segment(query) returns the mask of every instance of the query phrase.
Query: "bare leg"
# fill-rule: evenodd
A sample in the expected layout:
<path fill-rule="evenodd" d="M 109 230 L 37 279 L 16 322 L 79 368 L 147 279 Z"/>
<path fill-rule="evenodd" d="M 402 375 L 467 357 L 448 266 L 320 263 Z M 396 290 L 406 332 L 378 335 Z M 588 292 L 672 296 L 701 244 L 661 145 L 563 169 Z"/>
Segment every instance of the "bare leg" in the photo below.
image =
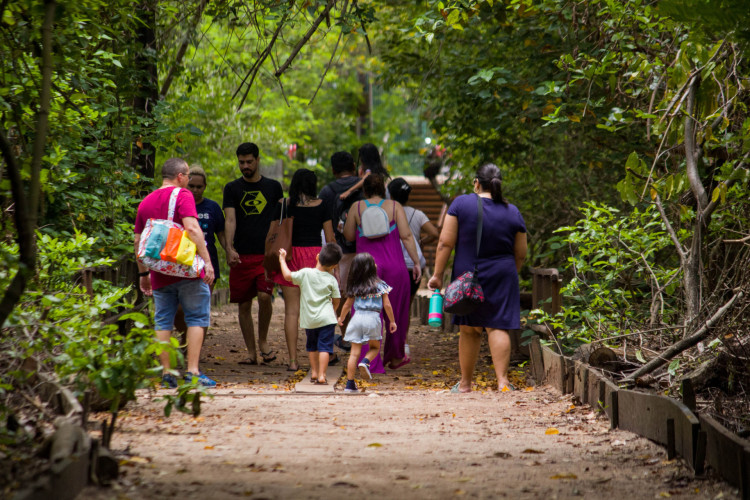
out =
<path fill-rule="evenodd" d="M 238 305 L 238 312 L 239 322 L 243 338 L 248 351 L 250 360 L 253 361 L 257 360 L 256 348 L 253 323 L 251 314 L 252 300 L 243 302 Z"/>
<path fill-rule="evenodd" d="M 259 308 L 258 315 L 258 339 L 261 352 L 268 353 L 270 350 L 267 340 L 268 331 L 273 311 L 272 300 L 271 295 L 263 292 L 258 292 L 258 304 Z"/>
<path fill-rule="evenodd" d="M 375 340 L 370 340 L 368 343 L 368 351 L 365 356 L 371 363 L 375 357 L 379 354 L 381 343 L 381 341 Z"/>
<path fill-rule="evenodd" d="M 204 336 L 205 328 L 198 326 L 191 327 L 187 327 L 187 371 L 195 375 L 200 374 L 199 365 L 199 360 Z"/>
<path fill-rule="evenodd" d="M 362 348 L 362 344 L 351 343 L 351 349 L 348 360 L 347 365 L 347 380 L 354 380 L 358 364 L 358 360 L 360 356 Z"/>
<path fill-rule="evenodd" d="M 473 379 L 473 373 L 479 354 L 481 343 L 481 327 L 476 327 L 460 325 L 459 348 L 459 360 L 461 372 L 461 380 L 459 386 L 460 392 L 470 392 Z"/>
<path fill-rule="evenodd" d="M 498 390 L 501 391 L 505 387 L 509 387 L 510 382 L 507 377 L 510 360 L 511 343 L 509 334 L 506 330 L 496 329 L 488 329 L 488 340 L 498 384 Z"/>
<path fill-rule="evenodd" d="M 294 287 L 282 286 L 282 290 L 285 304 L 284 329 L 289 357 L 289 368 L 296 370 L 300 367 L 297 361 L 297 348 L 299 321 L 300 295 L 300 288 Z"/>
<path fill-rule="evenodd" d="M 340 316 L 345 300 L 342 298 L 346 296 L 346 284 L 348 280 L 349 271 L 353 260 L 356 254 L 351 253 L 343 255 L 339 263 L 340 288 L 342 297 L 336 312 L 337 317 L 341 317 Z M 346 329 L 352 316 L 348 313 L 342 325 L 340 325 L 340 331 L 343 338 L 345 335 Z"/>
<path fill-rule="evenodd" d="M 169 352 L 164 351 L 159 354 L 160 361 L 163 367 L 164 373 L 166 373 L 170 368 L 170 363 Z M 159 341 L 169 343 L 171 335 L 171 331 L 165 330 L 156 330 L 156 336 Z"/>
<path fill-rule="evenodd" d="M 318 381 L 321 382 L 326 382 L 326 373 L 329 362 L 330 354 L 327 352 L 319 352 Z"/>
<path fill-rule="evenodd" d="M 320 375 L 319 364 L 319 353 L 316 351 L 311 351 L 313 352 L 308 351 L 308 355 L 310 364 L 311 381 L 314 382 L 318 379 Z M 322 374 L 325 376 L 325 373 Z"/>

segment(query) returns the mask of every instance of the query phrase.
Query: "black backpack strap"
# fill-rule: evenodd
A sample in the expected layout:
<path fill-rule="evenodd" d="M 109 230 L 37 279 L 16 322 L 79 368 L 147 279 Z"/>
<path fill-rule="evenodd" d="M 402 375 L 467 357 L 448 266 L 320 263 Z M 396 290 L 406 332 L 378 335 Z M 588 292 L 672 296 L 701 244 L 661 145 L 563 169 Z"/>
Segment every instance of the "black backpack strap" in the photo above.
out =
<path fill-rule="evenodd" d="M 477 209 L 478 211 L 477 228 L 476 246 L 474 271 L 476 274 L 477 268 L 477 263 L 482 234 L 483 218 L 483 207 L 481 197 L 477 194 Z"/>

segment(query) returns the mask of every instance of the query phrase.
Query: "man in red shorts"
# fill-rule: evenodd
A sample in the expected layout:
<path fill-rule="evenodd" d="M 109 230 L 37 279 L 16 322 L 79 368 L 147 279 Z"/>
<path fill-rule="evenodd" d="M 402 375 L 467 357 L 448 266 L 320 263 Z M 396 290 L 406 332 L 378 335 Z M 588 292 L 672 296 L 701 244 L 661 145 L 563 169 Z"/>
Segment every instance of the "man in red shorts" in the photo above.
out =
<path fill-rule="evenodd" d="M 253 297 L 258 296 L 258 345 L 263 362 L 270 362 L 277 358 L 266 341 L 272 312 L 272 303 L 271 299 L 274 283 L 265 279 L 265 273 L 262 264 L 265 248 L 265 240 L 275 207 L 283 195 L 281 184 L 275 180 L 264 177 L 260 174 L 259 155 L 259 147 L 252 143 L 243 143 L 236 150 L 241 177 L 226 184 L 223 194 L 223 208 L 225 212 L 225 229 L 227 262 L 230 267 L 230 302 L 238 303 L 239 322 L 243 337 L 250 357 L 240 364 L 258 364 L 251 308 Z"/>

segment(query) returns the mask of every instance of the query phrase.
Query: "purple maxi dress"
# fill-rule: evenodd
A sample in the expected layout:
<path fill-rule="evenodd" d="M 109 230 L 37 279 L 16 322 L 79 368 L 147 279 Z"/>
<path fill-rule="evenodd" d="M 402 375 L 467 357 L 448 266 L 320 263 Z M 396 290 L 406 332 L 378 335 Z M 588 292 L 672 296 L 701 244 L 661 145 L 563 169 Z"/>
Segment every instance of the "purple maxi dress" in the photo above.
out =
<path fill-rule="evenodd" d="M 395 220 L 395 204 L 394 207 L 394 219 L 391 223 L 389 234 L 377 239 L 371 239 L 360 236 L 360 228 L 357 226 L 356 243 L 356 253 L 368 252 L 372 255 L 377 265 L 377 273 L 380 278 L 393 288 L 389 296 L 398 330 L 392 335 L 389 330 L 389 321 L 384 311 L 381 312 L 381 319 L 384 329 L 383 335 L 384 339 L 380 354 L 370 363 L 370 371 L 374 373 L 385 373 L 384 364 L 388 364 L 392 359 L 402 359 L 405 355 L 405 342 L 409 324 L 410 282 L 408 273 L 401 248 L 401 242 L 399 233 Z M 361 360 L 368 350 L 368 345 L 363 345 Z"/>

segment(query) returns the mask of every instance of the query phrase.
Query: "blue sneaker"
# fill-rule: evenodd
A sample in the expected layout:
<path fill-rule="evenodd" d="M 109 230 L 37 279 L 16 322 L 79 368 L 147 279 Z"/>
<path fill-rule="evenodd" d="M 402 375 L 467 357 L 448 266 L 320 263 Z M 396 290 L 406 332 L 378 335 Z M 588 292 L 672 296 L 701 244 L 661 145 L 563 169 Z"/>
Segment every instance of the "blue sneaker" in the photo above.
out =
<path fill-rule="evenodd" d="M 359 393 L 358 389 L 354 380 L 347 380 L 346 386 L 344 390 L 345 393 Z"/>
<path fill-rule="evenodd" d="M 178 385 L 176 378 L 171 374 L 167 373 L 162 376 L 161 383 L 162 386 L 169 389 L 175 389 L 179 386 Z"/>
<path fill-rule="evenodd" d="M 184 377 L 187 382 L 191 381 L 193 377 L 196 377 L 201 385 L 205 387 L 214 387 L 218 384 L 214 381 L 201 372 L 197 375 L 195 375 L 190 372 L 186 372 Z"/>
<path fill-rule="evenodd" d="M 363 378 L 372 379 L 372 375 L 370 371 L 370 360 L 366 358 L 363 358 L 361 362 L 358 364 L 359 370 L 360 368 L 360 373 Z"/>

